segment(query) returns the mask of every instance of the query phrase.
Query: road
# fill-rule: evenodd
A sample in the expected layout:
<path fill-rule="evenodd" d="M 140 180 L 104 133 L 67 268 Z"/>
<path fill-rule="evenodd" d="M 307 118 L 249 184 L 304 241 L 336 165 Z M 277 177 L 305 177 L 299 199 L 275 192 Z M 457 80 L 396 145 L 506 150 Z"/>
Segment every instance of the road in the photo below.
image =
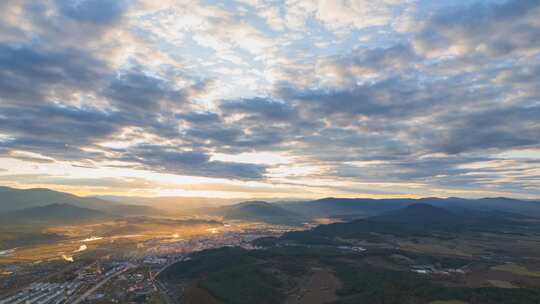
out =
<path fill-rule="evenodd" d="M 175 259 L 165 265 L 157 272 L 152 276 L 152 279 L 160 291 L 160 292 L 164 297 L 167 303 L 168 304 L 174 304 L 179 303 L 173 299 L 175 298 L 170 294 L 168 290 L 163 283 L 157 280 L 157 277 L 167 268 L 174 264 L 183 260 L 183 256 L 182 258 Z"/>
<path fill-rule="evenodd" d="M 134 268 L 131 265 L 115 273 L 108 276 L 88 290 L 73 302 L 71 303 L 74 304 L 78 304 L 84 300 L 93 293 L 113 278 L 127 271 L 128 270 Z"/>

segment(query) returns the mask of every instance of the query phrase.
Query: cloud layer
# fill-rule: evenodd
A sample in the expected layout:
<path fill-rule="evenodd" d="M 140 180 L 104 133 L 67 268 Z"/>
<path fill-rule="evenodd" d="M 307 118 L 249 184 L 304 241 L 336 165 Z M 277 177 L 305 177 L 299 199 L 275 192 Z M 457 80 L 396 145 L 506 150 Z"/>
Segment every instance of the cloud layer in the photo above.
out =
<path fill-rule="evenodd" d="M 109 179 L 124 178 L 113 173 L 115 168 L 127 168 L 141 172 L 137 178 L 144 178 L 145 172 L 215 179 L 214 184 L 254 182 L 263 187 L 281 187 L 285 193 L 301 191 L 334 194 L 495 195 L 540 196 L 540 2 L 533 0 L 465 1 L 446 4 L 423 1 L 240 0 L 217 4 L 204 1 L 116 1 L 86 0 L 10 1 L 0 3 L 0 153 L 3 158 L 48 166 L 53 163 L 111 171 Z M 24 176 L 24 171 L 5 165 L 5 176 Z M 61 185 L 71 184 L 63 176 L 41 180 L 62 180 Z M 268 155 L 287 159 L 280 163 L 269 160 Z M 73 175 L 79 185 L 86 177 Z"/>

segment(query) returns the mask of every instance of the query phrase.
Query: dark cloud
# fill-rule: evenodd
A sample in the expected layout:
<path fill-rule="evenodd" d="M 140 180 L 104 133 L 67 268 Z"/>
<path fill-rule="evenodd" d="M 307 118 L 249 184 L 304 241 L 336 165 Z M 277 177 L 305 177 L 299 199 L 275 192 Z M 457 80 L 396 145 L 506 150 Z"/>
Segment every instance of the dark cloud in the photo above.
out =
<path fill-rule="evenodd" d="M 427 157 L 420 159 L 409 157 L 405 157 L 401 159 L 378 161 L 373 164 L 367 162 L 366 165 L 342 164 L 336 167 L 336 175 L 345 177 L 356 178 L 360 178 L 365 181 L 378 182 L 396 182 L 405 180 L 411 182 L 428 182 L 439 176 L 451 176 L 464 174 L 473 171 L 467 169 L 459 168 L 460 165 L 467 164 L 471 162 L 489 160 L 485 158 L 455 157 Z"/>
<path fill-rule="evenodd" d="M 133 70 L 125 72 L 121 72 L 115 77 L 111 81 L 105 89 L 103 95 L 111 100 L 115 106 L 121 109 L 140 111 L 157 111 L 161 107 L 166 105 L 174 108 L 175 105 L 179 105 L 185 101 L 184 93 L 180 90 L 175 88 L 165 80 L 147 74 L 141 71 Z"/>
<path fill-rule="evenodd" d="M 205 123 L 210 123 L 219 122 L 221 118 L 218 114 L 210 112 L 188 112 L 190 113 L 185 113 L 177 114 L 176 117 L 194 124 Z"/>
<path fill-rule="evenodd" d="M 0 98 L 5 103 L 38 103 L 43 101 L 47 94 L 64 92 L 76 89 L 85 90 L 93 88 L 100 82 L 101 77 L 105 76 L 108 72 L 107 65 L 86 52 L 74 49 L 66 49 L 54 51 L 43 50 L 37 45 L 0 43 Z"/>
<path fill-rule="evenodd" d="M 253 116 L 254 119 L 263 119 L 271 121 L 289 121 L 294 119 L 298 116 L 296 110 L 286 103 L 264 98 L 254 98 L 252 99 L 246 99 L 238 101 L 228 101 L 223 103 L 220 108 L 226 113 L 233 114 L 244 114 Z"/>
<path fill-rule="evenodd" d="M 348 54 L 330 58 L 322 61 L 319 68 L 336 76 L 340 82 L 350 85 L 354 85 L 358 79 L 362 79 L 366 76 L 372 77 L 383 74 L 385 78 L 390 74 L 395 74 L 409 70 L 421 59 L 416 53 L 413 47 L 407 43 L 398 44 L 383 48 L 361 49 Z"/>
<path fill-rule="evenodd" d="M 83 151 L 83 147 L 88 146 L 113 134 L 122 126 L 122 120 L 118 115 L 91 108 L 80 108 L 48 104 L 23 107 L 16 107 L 12 106 L 0 107 L 0 131 L 10 135 L 11 139 L 0 141 L 0 145 L 6 149 L 15 149 L 35 152 L 61 160 L 69 159 L 73 160 L 91 158 L 99 159 L 103 157 L 103 153 Z"/>
<path fill-rule="evenodd" d="M 55 3 L 60 13 L 65 16 L 79 21 L 100 24 L 107 24 L 115 22 L 121 17 L 126 10 L 128 5 L 128 1 L 120 0 L 111 1 L 107 0 L 55 0 Z"/>
<path fill-rule="evenodd" d="M 240 129 L 230 128 L 224 126 L 220 126 L 202 127 L 204 126 L 196 127 L 194 126 L 184 132 L 189 137 L 203 141 L 213 141 L 212 146 L 218 143 L 229 145 L 233 145 L 237 140 L 243 133 Z"/>
<path fill-rule="evenodd" d="M 428 97 L 423 94 L 418 86 L 418 79 L 402 75 L 400 76 L 385 78 L 375 81 L 362 84 L 355 84 L 351 86 L 343 88 L 315 89 L 299 90 L 282 84 L 278 91 L 278 94 L 289 101 L 299 101 L 298 107 L 307 108 L 315 112 L 313 115 L 322 115 L 326 117 L 336 114 L 348 116 L 362 115 L 367 116 L 408 116 L 413 113 L 417 113 L 425 109 L 424 105 L 432 101 L 433 96 Z"/>
<path fill-rule="evenodd" d="M 4 107 L 0 108 L 2 116 L 0 116 L 0 129 L 9 133 L 23 137 L 30 134 L 35 137 L 43 139 L 48 138 L 55 141 L 62 141 L 67 145 L 71 144 L 76 145 L 86 144 L 95 139 L 101 139 L 113 133 L 122 123 L 121 118 L 117 115 L 113 113 L 100 111 L 96 109 L 53 105 L 38 105 L 24 108 L 20 107 Z M 44 117 L 48 119 L 39 119 Z"/>
<path fill-rule="evenodd" d="M 179 151 L 171 147 L 150 145 L 134 147 L 129 149 L 122 158 L 123 161 L 132 161 L 147 167 L 150 170 L 179 174 L 222 178 L 243 179 L 262 179 L 266 171 L 266 166 L 244 163 L 240 163 L 216 161 L 210 160 L 210 156 L 204 152 L 196 151 Z"/>
<path fill-rule="evenodd" d="M 540 10 L 540 2 L 536 0 L 510 0 L 503 3 L 477 3 L 470 6 L 459 6 L 442 10 L 433 15 L 426 23 L 415 39 L 415 43 L 418 48 L 427 53 L 443 53 L 447 51 L 454 51 L 462 54 L 477 53 L 493 56 L 505 55 L 513 52 L 536 51 L 540 48 L 540 26 L 537 21 Z"/>
<path fill-rule="evenodd" d="M 540 125 L 537 118 L 540 117 L 540 106 L 536 105 L 526 107 L 519 106 L 511 107 L 504 107 L 466 114 L 462 117 L 445 117 L 446 130 L 430 141 L 437 146 L 433 147 L 450 154 L 455 154 L 473 150 L 496 149 L 502 150 L 512 148 L 520 148 L 530 146 L 540 146 Z"/>
<path fill-rule="evenodd" d="M 14 157 L 10 151 L 19 150 L 37 153 L 59 160 L 86 161 L 101 161 L 105 160 L 132 163 L 135 168 L 139 167 L 154 171 L 188 175 L 240 179 L 262 179 L 266 171 L 266 166 L 230 162 L 212 161 L 208 153 L 203 151 L 185 151 L 193 144 L 189 143 L 184 146 L 170 146 L 157 144 L 151 145 L 140 145 L 126 149 L 109 149 L 95 144 L 110 137 L 123 128 L 129 126 L 145 127 L 149 122 L 138 122 L 122 112 L 105 112 L 90 108 L 80 108 L 51 105 L 38 106 L 25 108 L 15 107 L 0 107 L 0 132 L 10 134 L 12 138 L 0 141 L 0 152 L 6 156 Z M 205 142 L 213 137 L 217 140 L 222 141 L 228 138 L 222 133 L 214 134 L 200 134 Z M 151 126 L 146 126 L 146 130 L 157 130 Z M 93 151 L 87 151 L 86 147 L 94 147 Z M 27 156 L 14 156 L 20 159 Z M 234 138 L 229 139 L 234 143 Z"/>

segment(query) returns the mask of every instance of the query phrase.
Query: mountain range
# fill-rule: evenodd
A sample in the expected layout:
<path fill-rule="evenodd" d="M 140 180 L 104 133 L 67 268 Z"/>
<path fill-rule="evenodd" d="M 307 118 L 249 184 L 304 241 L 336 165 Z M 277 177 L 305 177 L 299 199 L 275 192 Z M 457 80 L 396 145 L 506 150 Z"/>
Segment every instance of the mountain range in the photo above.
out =
<path fill-rule="evenodd" d="M 0 187 L 0 219 L 6 223 L 22 222 L 51 223 L 70 223 L 80 221 L 102 220 L 120 216 L 137 215 L 160 215 L 164 213 L 160 210 L 147 206 L 134 205 L 123 202 L 111 202 L 93 197 L 82 197 L 67 193 L 55 191 L 43 188 L 23 189 L 18 189 L 7 187 Z"/>
<path fill-rule="evenodd" d="M 0 220 L 4 223 L 18 223 L 23 222 L 44 223 L 53 224 L 51 223 L 64 224 L 68 224 L 88 222 L 92 221 L 108 219 L 112 218 L 112 216 L 102 211 L 80 207 L 64 203 L 52 204 L 43 206 L 27 208 L 0 214 Z"/>
<path fill-rule="evenodd" d="M 298 224 L 320 217 L 329 217 L 347 221 L 380 216 L 379 220 L 384 220 L 384 216 L 396 219 L 392 212 L 414 205 L 416 209 L 422 210 L 425 214 L 424 222 L 434 217 L 428 213 L 435 207 L 448 212 L 444 218 L 455 216 L 465 219 L 471 210 L 492 216 L 496 212 L 527 216 L 540 217 L 540 202 L 499 197 L 478 199 L 446 198 L 398 199 L 364 199 L 326 198 L 317 200 L 289 202 L 278 202 L 250 201 L 218 207 L 209 199 L 188 200 L 189 209 L 195 214 L 212 215 L 220 216 L 226 219 L 256 221 L 277 224 Z M 183 209 L 180 198 L 164 198 L 96 197 L 83 197 L 42 188 L 30 189 L 18 189 L 0 186 L 0 216 L 10 215 L 21 219 L 38 220 L 49 219 L 50 221 L 66 219 L 66 215 L 72 218 L 96 219 L 103 217 L 141 215 L 171 215 L 173 208 Z M 407 213 L 401 213 L 399 217 L 404 220 L 411 216 Z M 217 200 L 219 204 L 231 203 L 229 201 Z M 201 202 L 201 206 L 196 207 L 197 202 Z M 39 212 L 41 217 L 36 217 Z"/>
<path fill-rule="evenodd" d="M 514 199 L 501 197 L 476 199 L 451 198 L 431 198 L 409 199 L 378 199 L 356 198 L 351 199 L 347 198 L 327 198 L 311 201 L 289 202 L 284 202 L 279 204 L 280 207 L 304 216 L 313 217 L 334 217 L 346 220 L 369 217 L 400 209 L 410 205 L 421 204 L 427 204 L 434 206 L 456 211 L 466 209 L 464 210 L 501 211 L 515 213 L 530 216 L 540 217 L 540 202 Z"/>
<path fill-rule="evenodd" d="M 506 233 L 522 233 L 540 229 L 537 218 L 529 217 L 515 213 L 500 211 L 486 211 L 469 209 L 465 212 L 461 208 L 457 213 L 442 207 L 438 207 L 423 203 L 419 203 L 404 207 L 400 209 L 387 212 L 380 215 L 351 221 L 318 226 L 310 230 L 289 232 L 282 235 L 281 240 L 313 244 L 334 244 L 344 242 L 348 239 L 359 239 L 380 242 L 380 235 L 392 235 L 397 237 L 426 236 L 436 234 L 443 237 L 447 237 L 467 231 Z"/>

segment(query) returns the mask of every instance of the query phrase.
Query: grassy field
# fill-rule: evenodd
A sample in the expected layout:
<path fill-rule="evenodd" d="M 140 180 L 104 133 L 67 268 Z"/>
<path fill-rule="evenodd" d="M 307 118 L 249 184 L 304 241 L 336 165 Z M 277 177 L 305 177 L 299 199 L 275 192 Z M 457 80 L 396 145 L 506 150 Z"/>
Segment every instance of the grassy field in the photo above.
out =
<path fill-rule="evenodd" d="M 518 288 L 520 287 L 516 286 L 510 282 L 506 281 L 498 280 L 489 280 L 487 281 L 495 287 L 500 288 Z"/>
<path fill-rule="evenodd" d="M 310 277 L 305 279 L 301 285 L 297 288 L 297 292 L 290 294 L 285 303 L 288 304 L 320 304 L 331 303 L 337 300 L 336 292 L 341 286 L 341 284 L 330 269 L 319 267 L 312 267 L 312 273 Z"/>
<path fill-rule="evenodd" d="M 451 255 L 467 257 L 473 256 L 470 252 L 466 252 L 464 247 L 458 248 L 443 243 L 439 241 L 430 240 L 423 243 L 415 243 L 408 241 L 403 241 L 397 242 L 402 250 L 415 252 L 420 253 L 425 253 L 447 255 Z"/>
<path fill-rule="evenodd" d="M 207 291 L 197 286 L 191 286 L 186 289 L 183 299 L 183 302 L 187 304 L 220 304 L 223 303 L 219 301 L 214 297 Z"/>
<path fill-rule="evenodd" d="M 538 271 L 531 271 L 525 267 L 512 263 L 508 263 L 496 266 L 495 266 L 491 268 L 492 270 L 509 272 L 518 275 L 528 276 L 535 277 L 540 277 L 540 272 Z"/>

